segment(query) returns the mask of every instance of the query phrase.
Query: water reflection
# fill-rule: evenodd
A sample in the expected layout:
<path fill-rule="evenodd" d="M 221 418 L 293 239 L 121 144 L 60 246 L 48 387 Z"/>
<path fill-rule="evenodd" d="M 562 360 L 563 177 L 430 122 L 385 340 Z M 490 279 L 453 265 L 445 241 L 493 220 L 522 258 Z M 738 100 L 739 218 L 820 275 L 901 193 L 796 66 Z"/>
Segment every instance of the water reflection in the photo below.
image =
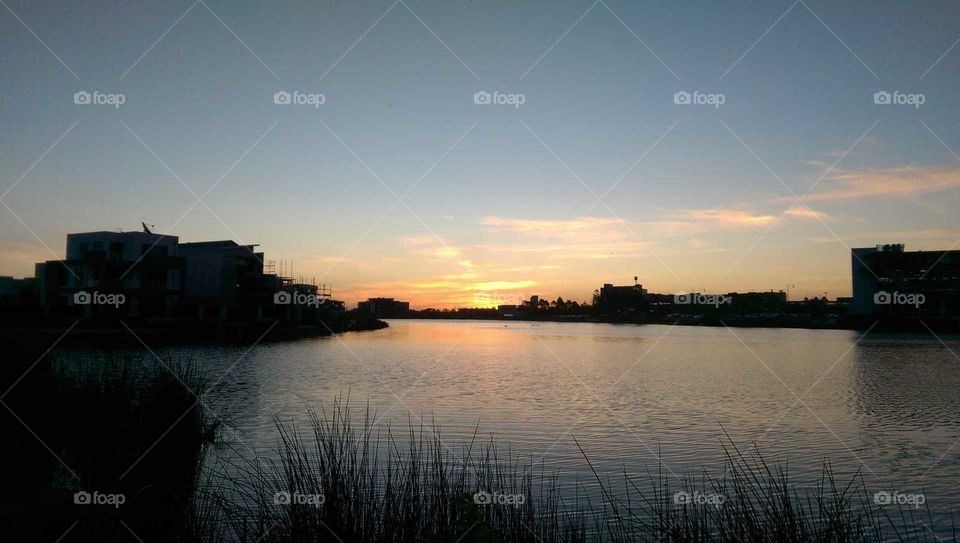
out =
<path fill-rule="evenodd" d="M 443 438 L 453 452 L 472 437 L 479 421 L 482 438 L 493 434 L 502 448 L 521 458 L 539 459 L 564 473 L 564 482 L 593 480 L 573 439 L 577 439 L 599 471 L 643 475 L 661 466 L 679 475 L 722 470 L 724 433 L 746 449 L 756 443 L 768 459 L 786 461 L 795 480 L 810 484 L 819 477 L 823 460 L 829 460 L 841 479 L 862 469 L 868 485 L 883 490 L 925 489 L 931 511 L 942 519 L 956 504 L 955 482 L 960 480 L 960 446 L 951 448 L 960 436 L 960 361 L 934 338 L 869 336 L 858 343 L 855 331 L 832 331 L 612 325 L 580 323 L 510 323 L 479 321 L 393 321 L 389 330 L 258 346 L 244 356 L 246 349 L 218 348 L 161 351 L 161 356 L 195 355 L 216 379 L 223 376 L 209 396 L 209 404 L 227 415 L 243 443 L 234 449 L 269 456 L 278 439 L 276 419 L 306 426 L 308 412 L 349 391 L 359 415 L 367 401 L 376 411 L 377 425 L 403 438 L 405 425 L 438 424 Z M 957 339 L 948 339 L 947 346 L 960 352 Z M 232 447 L 218 451 L 221 455 L 236 454 Z"/>

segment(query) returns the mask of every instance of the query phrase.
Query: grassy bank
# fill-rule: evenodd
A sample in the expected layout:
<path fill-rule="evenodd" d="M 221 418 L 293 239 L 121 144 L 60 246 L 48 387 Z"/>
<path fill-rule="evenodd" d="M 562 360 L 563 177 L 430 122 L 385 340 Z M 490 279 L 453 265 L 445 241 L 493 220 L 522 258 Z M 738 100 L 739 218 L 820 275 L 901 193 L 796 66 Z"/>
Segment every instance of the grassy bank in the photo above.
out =
<path fill-rule="evenodd" d="M 800 490 L 783 466 L 769 466 L 757 451 L 746 453 L 728 442 L 726 468 L 721 479 L 704 474 L 678 482 L 656 467 L 647 478 L 611 477 L 593 472 L 602 497 L 591 500 L 585 491 L 567 499 L 559 492 L 558 475 L 546 472 L 542 465 L 530 465 L 500 456 L 495 442 L 465 443 L 459 450 L 449 450 L 431 428 L 414 429 L 403 439 L 371 427 L 369 409 L 355 420 L 346 404 L 337 401 L 329 409 L 313 415 L 308 429 L 279 424 L 281 439 L 277 460 L 244 463 L 229 470 L 203 499 L 239 541 L 303 541 L 334 540 L 384 542 L 445 541 L 477 542 L 620 541 L 808 541 L 831 542 L 864 541 L 944 541 L 934 535 L 928 509 L 904 505 L 880 506 L 860 475 L 838 482 L 827 464 L 815 489 Z M 587 452 L 583 461 L 593 469 Z"/>

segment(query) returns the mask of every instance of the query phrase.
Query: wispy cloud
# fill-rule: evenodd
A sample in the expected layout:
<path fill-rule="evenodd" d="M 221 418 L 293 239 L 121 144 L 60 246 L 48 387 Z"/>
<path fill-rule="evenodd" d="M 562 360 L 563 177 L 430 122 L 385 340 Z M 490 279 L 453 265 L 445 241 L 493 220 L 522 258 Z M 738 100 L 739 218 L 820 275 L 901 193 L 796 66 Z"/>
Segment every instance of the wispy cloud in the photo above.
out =
<path fill-rule="evenodd" d="M 788 216 L 802 218 L 826 220 L 830 218 L 826 213 L 814 210 L 806 206 L 800 205 L 799 204 L 786 210 L 784 214 Z"/>
<path fill-rule="evenodd" d="M 597 244 L 552 244 L 515 242 L 507 243 L 478 245 L 477 249 L 488 251 L 495 253 L 519 255 L 530 255 L 529 258 L 539 254 L 551 259 L 558 260 L 570 259 L 577 260 L 598 260 L 605 259 L 643 256 L 647 254 L 646 250 L 656 244 L 650 243 L 626 241 L 612 241 L 607 243 Z M 521 269 L 530 270 L 529 266 Z"/>
<path fill-rule="evenodd" d="M 677 210 L 678 214 L 692 220 L 728 226 L 761 226 L 766 225 L 777 219 L 774 215 L 743 210 L 719 208 L 711 209 L 693 209 Z"/>
<path fill-rule="evenodd" d="M 504 254 L 538 254 L 551 259 L 608 259 L 614 257 L 630 257 L 642 255 L 651 247 L 650 242 L 635 240 L 635 229 L 620 218 L 582 217 L 571 219 L 529 219 L 488 216 L 480 222 L 489 228 L 492 235 L 501 235 L 494 242 L 476 246 L 481 250 Z"/>
<path fill-rule="evenodd" d="M 500 280 L 496 281 L 491 281 L 475 283 L 466 286 L 467 290 L 476 291 L 507 291 L 530 288 L 536 285 L 536 281 L 530 280 L 509 281 Z"/>
<path fill-rule="evenodd" d="M 459 257 L 462 253 L 461 249 L 456 247 L 448 246 L 445 246 L 434 249 L 427 253 L 433 256 L 441 258 L 452 258 Z"/>
<path fill-rule="evenodd" d="M 942 229 L 871 232 L 842 233 L 860 219 L 843 215 L 843 203 L 854 198 L 905 199 L 919 195 L 941 193 L 960 187 L 960 168 L 905 166 L 885 169 L 847 170 L 836 169 L 803 199 L 811 205 L 796 202 L 794 197 L 738 202 L 702 208 L 657 208 L 628 218 L 589 216 L 482 216 L 477 223 L 461 222 L 448 239 L 425 234 L 398 238 L 393 247 L 379 246 L 376 260 L 349 262 L 362 276 L 349 293 L 357 298 L 387 294 L 425 306 L 467 306 L 535 294 L 577 294 L 591 285 L 582 286 L 585 277 L 615 275 L 625 264 L 643 270 L 642 258 L 662 257 L 708 285 L 711 277 L 697 266 L 712 259 L 725 259 L 723 253 L 738 252 L 774 224 L 790 227 L 830 220 L 850 245 L 867 245 L 884 242 L 907 242 L 917 248 L 942 248 L 960 237 L 960 230 Z M 773 266 L 744 274 L 757 284 L 776 280 L 777 271 Z M 398 261 L 389 266 L 395 281 L 373 283 L 371 279 L 385 267 L 378 261 L 390 257 Z M 834 236 L 811 237 L 816 231 L 807 233 L 802 241 L 815 245 L 838 242 Z M 669 279 L 647 274 L 659 288 L 670 289 Z M 841 282 L 824 280 L 824 289 L 843 289 Z M 818 252 L 819 265 L 823 266 L 825 252 Z M 769 244 L 758 247 L 758 251 L 769 249 Z"/>
<path fill-rule="evenodd" d="M 823 180 L 816 191 L 804 197 L 804 201 L 831 201 L 861 198 L 903 198 L 917 195 L 951 190 L 960 187 L 960 168 L 950 167 L 903 166 L 894 168 L 847 171 L 840 171 Z"/>
<path fill-rule="evenodd" d="M 589 231 L 622 225 L 624 221 L 618 218 L 584 217 L 568 220 L 552 220 L 507 218 L 492 216 L 487 216 L 480 222 L 484 225 L 498 227 L 515 232 L 538 233 L 546 235 Z"/>
<path fill-rule="evenodd" d="M 451 241 L 433 236 L 416 236 L 401 238 L 400 241 L 401 245 L 409 247 L 414 255 L 442 259 L 448 259 L 457 258 L 462 255 L 463 250 Z"/>
<path fill-rule="evenodd" d="M 960 229 L 944 229 L 897 230 L 860 232 L 849 234 L 843 234 L 842 239 L 848 242 L 864 243 L 869 245 L 893 242 L 913 242 L 924 246 L 919 248 L 930 247 L 930 249 L 941 248 L 951 244 L 960 237 Z M 815 243 L 841 243 L 836 237 L 829 235 L 809 239 L 808 241 Z"/>
<path fill-rule="evenodd" d="M 437 238 L 427 235 L 422 236 L 410 236 L 399 239 L 400 243 L 407 246 L 416 247 L 420 247 L 434 244 L 438 242 Z"/>

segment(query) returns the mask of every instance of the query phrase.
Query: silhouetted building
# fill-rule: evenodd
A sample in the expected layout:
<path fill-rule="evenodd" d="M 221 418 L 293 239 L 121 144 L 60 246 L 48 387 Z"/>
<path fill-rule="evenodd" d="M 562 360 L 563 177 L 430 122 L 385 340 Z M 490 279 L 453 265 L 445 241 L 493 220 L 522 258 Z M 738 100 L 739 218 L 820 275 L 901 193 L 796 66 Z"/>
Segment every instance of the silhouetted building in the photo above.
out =
<path fill-rule="evenodd" d="M 66 258 L 36 264 L 36 288 L 40 305 L 45 314 L 103 318 L 108 317 L 129 317 L 231 321 L 283 320 L 298 323 L 314 323 L 343 308 L 342 302 L 332 300 L 330 291 L 311 284 L 297 283 L 293 278 L 265 272 L 263 253 L 256 250 L 257 245 L 242 245 L 230 240 L 180 243 L 176 236 L 154 234 L 145 228 L 145 232 L 96 232 L 67 234 Z"/>
<path fill-rule="evenodd" d="M 617 286 L 607 283 L 597 293 L 595 304 L 600 312 L 604 314 L 640 313 L 645 312 L 648 306 L 646 298 L 647 292 L 638 282 L 631 286 Z"/>
<path fill-rule="evenodd" d="M 42 262 L 36 265 L 36 280 L 41 304 L 47 311 L 68 306 L 80 306 L 82 316 L 134 316 L 139 315 L 172 316 L 182 290 L 184 260 L 177 256 L 178 237 L 141 232 L 121 232 L 101 231 L 66 235 L 66 259 Z"/>
<path fill-rule="evenodd" d="M 183 294 L 185 308 L 196 312 L 196 316 L 202 319 L 208 316 L 226 320 L 238 318 L 263 318 L 264 308 L 273 305 L 273 295 L 280 290 L 281 283 L 278 275 L 264 274 L 263 253 L 255 251 L 256 245 L 240 245 L 231 240 L 179 243 L 177 253 L 185 259 L 185 276 Z M 249 314 L 243 315 L 245 308 L 250 310 Z"/>
<path fill-rule="evenodd" d="M 497 306 L 497 311 L 500 317 L 505 318 L 512 318 L 517 316 L 519 309 L 517 305 L 511 304 L 505 304 Z"/>
<path fill-rule="evenodd" d="M 33 305 L 37 303 L 35 278 L 24 278 L 18 279 L 7 276 L 0 276 L 0 307 L 11 307 Z"/>
<path fill-rule="evenodd" d="M 960 251 L 904 251 L 904 244 L 887 244 L 869 248 L 855 248 L 851 250 L 853 301 L 850 313 L 861 315 L 877 315 L 923 317 L 960 317 Z"/>
<path fill-rule="evenodd" d="M 754 313 L 765 314 L 781 313 L 786 311 L 787 306 L 787 297 L 785 291 L 771 291 L 769 292 L 751 292 L 741 293 L 733 292 L 726 294 L 731 311 L 738 314 L 750 314 Z"/>
<path fill-rule="evenodd" d="M 398 301 L 392 298 L 384 298 L 367 298 L 369 300 L 358 302 L 358 312 L 364 315 L 379 318 L 391 318 L 406 317 L 409 311 L 409 302 Z"/>
<path fill-rule="evenodd" d="M 652 313 L 669 318 L 687 316 L 692 316 L 718 318 L 725 315 L 739 315 L 751 317 L 770 316 L 787 312 L 788 305 L 785 291 L 768 291 L 766 292 L 729 292 L 725 294 L 714 294 L 699 292 L 680 292 L 673 294 L 665 294 L 647 293 L 645 297 Z"/>

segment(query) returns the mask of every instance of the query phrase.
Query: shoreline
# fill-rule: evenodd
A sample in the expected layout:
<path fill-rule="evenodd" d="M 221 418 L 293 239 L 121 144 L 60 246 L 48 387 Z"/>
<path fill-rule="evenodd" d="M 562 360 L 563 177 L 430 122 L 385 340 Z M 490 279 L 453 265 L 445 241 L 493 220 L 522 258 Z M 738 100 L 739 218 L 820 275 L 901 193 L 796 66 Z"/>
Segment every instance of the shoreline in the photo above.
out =
<path fill-rule="evenodd" d="M 110 340 L 113 346 L 142 346 L 141 341 L 150 340 L 152 345 L 203 345 L 242 344 L 297 340 L 331 336 L 348 332 L 374 331 L 389 327 L 388 323 L 380 319 L 366 318 L 345 319 L 335 323 L 286 325 L 279 321 L 247 323 L 232 323 L 216 324 L 201 322 L 181 322 L 163 325 L 136 322 L 105 326 L 87 325 L 82 321 L 75 321 L 73 326 L 41 327 L 15 327 L 3 328 L 0 333 L 36 340 L 46 339 L 64 346 L 78 346 L 99 345 L 104 340 Z"/>
<path fill-rule="evenodd" d="M 395 318 L 399 320 L 471 320 L 505 322 L 545 322 L 611 324 L 626 325 L 658 325 L 704 327 L 750 328 L 773 328 L 790 329 L 872 331 L 895 333 L 919 332 L 928 333 L 932 331 L 947 333 L 960 333 L 960 322 L 950 319 L 898 319 L 866 317 L 846 317 L 809 320 L 798 317 L 768 318 L 746 318 L 742 316 L 733 316 L 723 319 L 705 319 L 683 318 L 674 320 L 663 318 L 645 320 L 633 319 L 619 319 L 581 315 L 566 316 L 524 317 L 490 317 L 474 315 L 454 316 L 428 315 L 430 316 L 412 316 Z"/>

